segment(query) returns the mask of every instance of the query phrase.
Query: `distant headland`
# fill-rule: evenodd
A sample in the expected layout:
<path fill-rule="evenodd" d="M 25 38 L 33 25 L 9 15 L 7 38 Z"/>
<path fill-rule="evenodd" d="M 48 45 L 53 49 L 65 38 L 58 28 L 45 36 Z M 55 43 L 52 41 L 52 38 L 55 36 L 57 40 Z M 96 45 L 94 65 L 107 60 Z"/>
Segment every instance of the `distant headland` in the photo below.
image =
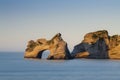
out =
<path fill-rule="evenodd" d="M 27 48 L 26 48 L 24 57 L 27 58 L 40 58 L 42 57 L 42 53 L 46 50 L 49 50 L 50 52 L 50 53 L 47 59 L 67 59 L 82 58 L 99 59 L 120 59 L 120 35 L 115 35 L 111 36 L 109 35 L 107 30 L 101 30 L 93 32 L 92 32 L 85 34 L 84 39 L 79 44 L 75 45 L 73 50 L 70 54 L 70 52 L 67 46 L 67 42 L 63 40 L 60 33 L 56 34 L 51 40 L 47 40 L 43 38 L 39 39 L 35 41 L 31 40 L 28 43 Z M 79 38 L 79 35 L 78 36 Z"/>

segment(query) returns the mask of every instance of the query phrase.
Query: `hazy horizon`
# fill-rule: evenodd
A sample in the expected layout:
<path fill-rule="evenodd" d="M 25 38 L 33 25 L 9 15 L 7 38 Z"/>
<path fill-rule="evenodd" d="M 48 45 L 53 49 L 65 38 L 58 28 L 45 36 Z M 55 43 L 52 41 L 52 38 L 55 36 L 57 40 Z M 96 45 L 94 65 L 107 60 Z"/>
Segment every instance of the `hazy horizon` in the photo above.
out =
<path fill-rule="evenodd" d="M 81 41 L 86 33 L 104 29 L 108 31 L 110 35 L 119 34 L 120 34 L 119 28 L 120 24 L 120 0 L 0 0 L 0 47 L 0 51 L 24 51 L 29 40 L 35 40 L 39 38 L 45 38 L 49 40 L 50 39 L 57 33 L 61 33 L 63 38 L 68 44 L 68 45 L 71 51 L 75 45 L 81 42 Z"/>

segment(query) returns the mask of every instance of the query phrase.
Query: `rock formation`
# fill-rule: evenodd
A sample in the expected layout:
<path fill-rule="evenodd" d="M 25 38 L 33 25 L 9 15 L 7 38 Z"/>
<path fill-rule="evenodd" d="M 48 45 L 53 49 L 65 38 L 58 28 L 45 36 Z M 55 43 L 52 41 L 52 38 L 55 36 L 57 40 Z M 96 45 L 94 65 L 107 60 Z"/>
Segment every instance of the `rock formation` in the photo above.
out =
<path fill-rule="evenodd" d="M 41 39 L 36 40 L 38 41 L 34 41 L 32 40 L 28 42 L 27 49 L 26 49 L 24 57 L 27 58 L 40 58 L 42 57 L 42 53 L 46 50 L 49 50 L 50 52 L 50 53 L 47 59 L 65 59 L 80 58 L 84 58 L 101 59 L 120 59 L 120 35 L 117 35 L 109 36 L 108 32 L 105 30 L 101 30 L 99 31 L 87 33 L 84 37 L 84 38 L 81 43 L 75 46 L 71 54 L 70 53 L 68 49 L 67 44 L 62 38 L 60 33 L 56 34 L 51 40 Z"/>
<path fill-rule="evenodd" d="M 107 31 L 105 30 L 99 30 L 101 31 L 91 32 L 89 33 L 84 36 L 84 40 L 79 44 L 75 46 L 71 54 L 72 57 L 77 58 L 88 58 L 103 59 L 109 59 L 107 58 L 114 59 L 120 59 L 120 36 L 118 35 L 109 36 Z"/>
<path fill-rule="evenodd" d="M 46 50 L 49 50 L 50 52 L 50 53 L 47 59 L 69 59 L 71 57 L 70 54 L 69 50 L 68 49 L 67 44 L 62 38 L 60 33 L 56 34 L 51 40 L 42 39 L 38 39 L 37 41 L 35 41 L 32 40 L 28 42 L 27 49 L 26 49 L 24 57 L 27 58 L 41 58 L 42 57 L 42 53 Z"/>

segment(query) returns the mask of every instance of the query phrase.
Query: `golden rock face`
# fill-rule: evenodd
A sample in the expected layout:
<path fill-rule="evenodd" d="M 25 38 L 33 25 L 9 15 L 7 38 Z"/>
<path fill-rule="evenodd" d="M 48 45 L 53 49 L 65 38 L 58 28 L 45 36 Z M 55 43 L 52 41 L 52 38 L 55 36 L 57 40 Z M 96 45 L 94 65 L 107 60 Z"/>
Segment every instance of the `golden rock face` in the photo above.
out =
<path fill-rule="evenodd" d="M 59 33 L 57 34 L 50 40 L 43 39 L 39 39 L 36 41 L 32 41 L 34 40 L 29 41 L 26 49 L 24 57 L 27 58 L 41 58 L 42 57 L 42 53 L 46 50 L 49 50 L 50 52 L 49 57 L 48 55 L 48 59 L 65 59 L 69 56 L 65 56 L 67 55 L 71 56 L 70 55 L 69 51 L 67 47 L 67 43 L 63 40 L 60 33 Z"/>
<path fill-rule="evenodd" d="M 106 30 L 101 30 L 99 31 L 87 33 L 84 37 L 84 40 L 82 41 L 90 44 L 92 44 L 97 43 L 95 42 L 101 38 L 103 38 L 106 42 L 108 45 L 108 36 L 109 38 L 108 33 Z"/>

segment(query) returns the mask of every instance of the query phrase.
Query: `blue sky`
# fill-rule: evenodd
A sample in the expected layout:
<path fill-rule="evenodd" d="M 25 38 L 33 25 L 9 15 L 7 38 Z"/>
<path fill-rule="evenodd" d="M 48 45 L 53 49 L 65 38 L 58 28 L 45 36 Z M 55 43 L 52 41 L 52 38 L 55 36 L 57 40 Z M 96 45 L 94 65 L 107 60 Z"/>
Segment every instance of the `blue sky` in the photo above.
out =
<path fill-rule="evenodd" d="M 74 45 L 80 43 L 86 33 L 98 30 L 102 30 L 105 29 L 109 31 L 110 35 L 116 34 L 120 34 L 120 0 L 0 0 L 0 47 L 0 51 L 24 51 L 26 47 L 28 41 L 32 39 L 35 40 L 39 38 L 44 38 L 51 39 L 55 34 L 59 32 L 63 34 L 62 35 L 65 41 L 67 41 L 69 47 L 72 51 Z"/>

